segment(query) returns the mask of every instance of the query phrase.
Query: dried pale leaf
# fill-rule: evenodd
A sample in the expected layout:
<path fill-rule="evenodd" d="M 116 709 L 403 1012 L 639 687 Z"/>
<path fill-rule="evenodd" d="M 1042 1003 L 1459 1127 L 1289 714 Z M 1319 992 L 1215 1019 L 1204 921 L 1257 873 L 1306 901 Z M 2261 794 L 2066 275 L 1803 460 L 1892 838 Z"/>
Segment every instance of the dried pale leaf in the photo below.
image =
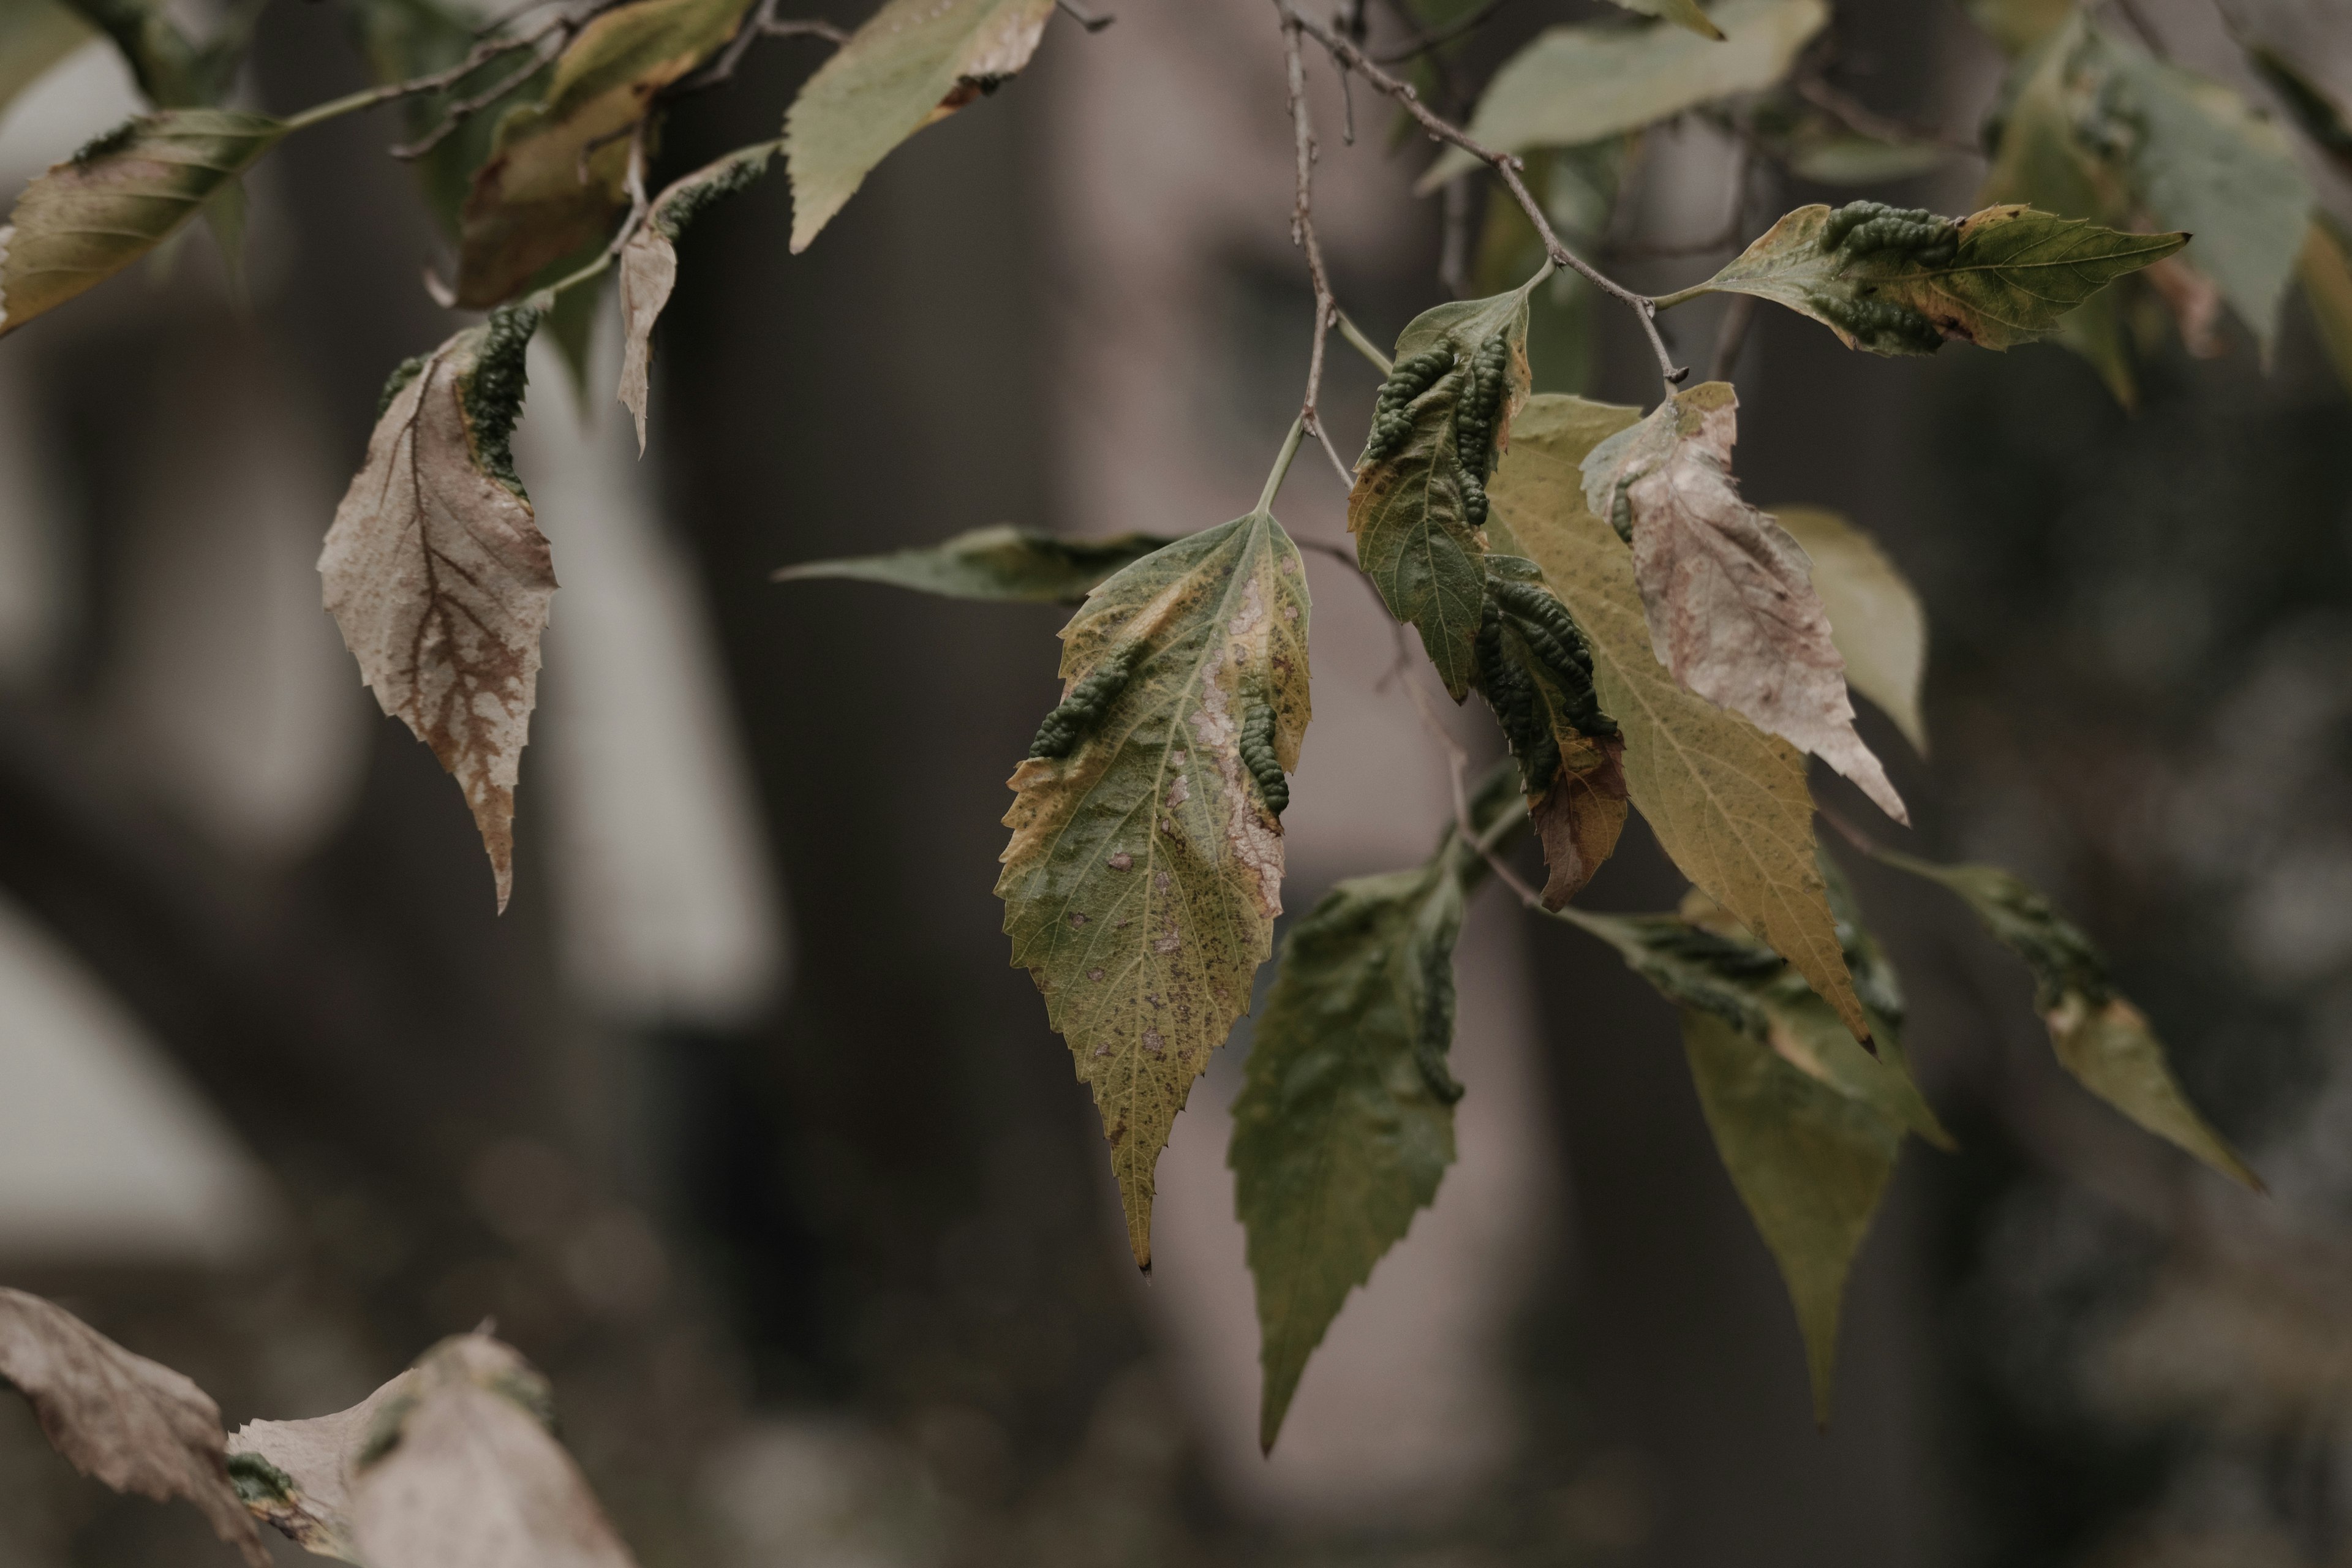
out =
<path fill-rule="evenodd" d="M 919 130 L 1002 85 L 1027 65 L 1054 11 L 1054 0 L 889 0 L 808 81 L 786 115 L 785 142 L 795 208 L 791 251 L 803 252 L 887 154 Z"/>
<path fill-rule="evenodd" d="M 1485 483 L 1531 384 L 1526 352 L 1529 295 L 1544 273 L 1524 286 L 1494 298 L 1443 304 L 1417 317 L 1396 340 L 1395 363 L 1349 498 L 1349 526 L 1356 539 L 1359 563 L 1396 619 L 1414 625 L 1440 677 L 1457 701 L 1466 695 L 1475 674 L 1474 648 L 1486 601 Z M 1457 418 L 1485 354 L 1501 356 L 1498 402 L 1487 414 L 1483 450 L 1464 450 Z M 1390 401 L 1417 388 L 1409 400 L 1392 406 Z"/>
<path fill-rule="evenodd" d="M 163 242 L 263 155 L 286 132 L 280 121 L 238 111 L 191 108 L 134 117 L 29 184 L 0 233 L 0 333 L 6 333 L 119 272 Z"/>
<path fill-rule="evenodd" d="M 23 90 L 95 36 L 89 26 L 58 0 L 14 0 L 0 8 L 0 111 L 4 111 Z"/>
<path fill-rule="evenodd" d="M 1806 1350 L 1817 1420 L 1826 1426 L 1830 1415 L 1843 1297 L 1853 1262 L 1895 1167 L 1904 1129 L 1864 1104 L 1825 1087 L 1710 1013 L 1686 1008 L 1682 1015 L 1684 1043 L 1703 1110 L 1726 1169 L 1780 1268 L 1796 1310 Z"/>
<path fill-rule="evenodd" d="M 763 174 L 778 145 L 771 142 L 734 152 L 676 181 L 651 201 L 646 221 L 628 237 L 617 259 L 618 292 L 625 332 L 624 358 L 617 397 L 632 413 L 642 455 L 646 447 L 652 329 L 673 289 L 677 267 L 675 244 L 686 226 L 709 204 L 746 185 Z"/>
<path fill-rule="evenodd" d="M 2352 389 L 2352 260 L 2341 233 L 2326 215 L 2315 216 L 2298 264 L 2300 279 L 2322 343 L 2344 384 Z"/>
<path fill-rule="evenodd" d="M 1682 871 L 1793 963 L 1858 1037 L 1870 1030 L 1847 969 L 1815 854 L 1811 804 L 1800 753 L 1678 684 L 1654 658 L 1630 552 L 1586 507 L 1580 465 L 1601 441 L 1640 422 L 1640 411 L 1553 395 L 1533 397 L 1516 425 L 1514 448 L 1495 477 L 1496 515 L 1509 523 L 1518 552 L 1535 560 L 1589 638 L 1601 705 L 1623 731 L 1623 770 L 1631 799 Z"/>
<path fill-rule="evenodd" d="M 1928 747 L 1919 703 L 1927 651 L 1927 626 L 1924 609 L 1915 590 L 1873 538 L 1840 514 L 1819 508 L 1785 505 L 1771 513 L 1811 558 L 1811 579 L 1830 619 L 1832 640 L 1844 663 L 1850 688 L 1874 701 L 1923 755 Z"/>
<path fill-rule="evenodd" d="M 483 837 L 502 911 L 511 890 L 513 794 L 535 697 L 541 640 L 556 585 L 549 547 L 511 467 L 507 445 L 524 395 L 526 349 L 538 317 L 529 307 L 509 307 L 449 340 L 394 384 L 361 468 L 339 508 L 320 561 L 327 606 L 384 711 L 403 719 L 457 780 Z"/>
<path fill-rule="evenodd" d="M 256 1516 L 314 1554 L 362 1563 L 353 1531 L 352 1497 L 358 1463 L 380 1433 L 390 1429 L 415 1402 L 417 1373 L 412 1370 L 401 1373 L 351 1409 L 302 1421 L 251 1421 L 229 1439 L 229 1468 L 247 1506 Z"/>
<path fill-rule="evenodd" d="M 222 1540 L 236 1546 L 255 1568 L 268 1568 L 270 1558 L 228 1475 L 218 1405 L 194 1383 L 177 1372 L 127 1351 L 51 1302 L 18 1290 L 0 1288 L 0 1376 L 28 1399 L 50 1444 L 78 1469 L 116 1490 L 163 1501 L 184 1498 L 203 1513 Z"/>
<path fill-rule="evenodd" d="M 1839 218 L 1854 211 L 1814 205 L 1790 213 L 1705 284 L 1689 292 L 1740 292 L 1772 300 L 1828 325 L 1846 346 L 1888 355 L 1932 353 L 1948 340 L 1999 350 L 2049 335 L 2067 314 L 2116 279 L 2160 260 L 2188 242 L 2186 234 L 2130 234 L 2019 205 L 1994 206 L 1920 232 L 1926 251 L 1888 247 L 1855 254 Z"/>
<path fill-rule="evenodd" d="M 1248 1004 L 1255 971 L 1269 953 L 1284 864 L 1278 778 L 1254 773 L 1244 754 L 1262 735 L 1265 767 L 1292 771 L 1309 716 L 1307 589 L 1298 551 L 1271 515 L 1259 511 L 1180 541 L 1125 568 L 1097 587 L 1064 631 L 1066 694 L 1010 782 L 1017 796 L 1004 821 L 1013 831 L 998 886 L 1015 965 L 1029 968 L 1102 1113 L 1137 1262 L 1149 1269 L 1153 1169 L 1192 1084 Z"/>
<path fill-rule="evenodd" d="M 515 108 L 499 120 L 491 154 L 477 172 L 464 206 L 456 293 L 458 305 L 481 309 L 514 298 L 551 266 L 606 240 L 629 207 L 625 184 L 634 127 L 646 120 L 653 95 L 686 75 L 733 36 L 751 0 L 635 0 L 602 13 L 587 24 L 559 58 L 542 101 Z"/>
<path fill-rule="evenodd" d="M 1722 41 L 1726 35 L 1694 0 L 1615 0 L 1616 4 L 1628 10 L 1664 20 L 1711 40 Z"/>
<path fill-rule="evenodd" d="M 1710 14 L 1726 40 L 1719 43 L 1679 28 L 1627 29 L 1590 24 L 1550 27 L 1499 68 L 1475 111 L 1469 133 L 1485 146 L 1505 153 L 1586 144 L 1670 117 L 1705 102 L 1768 87 L 1785 77 L 1801 48 L 1831 18 L 1824 0 L 1727 0 Z M 1424 195 L 1481 164 L 1461 149 L 1448 149 L 1415 187 Z"/>
<path fill-rule="evenodd" d="M 549 1431 L 551 1403 L 545 1381 L 512 1349 L 484 1335 L 466 1335 L 442 1342 L 419 1362 L 404 1394 L 378 1409 L 364 1448 L 352 1458 L 350 1500 L 351 1535 L 368 1568 L 635 1568 L 635 1561 L 610 1525 L 575 1463 Z"/>
<path fill-rule="evenodd" d="M 1678 395 L 1639 425 L 1595 447 L 1584 464 L 1587 505 L 1630 535 L 1635 580 L 1641 590 L 1654 652 L 1684 686 L 1822 758 L 1857 784 L 1888 815 L 1907 823 L 1907 813 L 1879 763 L 1855 732 L 1844 669 L 1803 551 L 1778 522 L 1740 498 L 1729 468 L 1736 434 L 1737 395 L 1727 383 L 1709 383 Z"/>
<path fill-rule="evenodd" d="M 1069 539 L 999 525 L 959 534 L 934 546 L 873 556 L 808 563 L 774 573 L 775 582 L 834 578 L 867 581 L 948 597 L 981 600 L 1077 605 L 1113 574 L 1177 541 L 1140 532 L 1095 539 Z"/>
<path fill-rule="evenodd" d="M 1996 868 L 1973 865 L 1943 866 L 1883 849 L 1875 857 L 1886 864 L 1942 884 L 1966 901 L 1990 933 L 2018 955 L 2036 978 L 2036 1005 L 2049 1028 L 2058 1060 L 2087 1088 L 2134 1121 L 2255 1191 L 2263 1185 L 2232 1147 L 2193 1107 L 2171 1070 L 2164 1047 L 2140 1012 L 2112 988 L 2105 960 L 2082 931 L 2020 879 Z"/>

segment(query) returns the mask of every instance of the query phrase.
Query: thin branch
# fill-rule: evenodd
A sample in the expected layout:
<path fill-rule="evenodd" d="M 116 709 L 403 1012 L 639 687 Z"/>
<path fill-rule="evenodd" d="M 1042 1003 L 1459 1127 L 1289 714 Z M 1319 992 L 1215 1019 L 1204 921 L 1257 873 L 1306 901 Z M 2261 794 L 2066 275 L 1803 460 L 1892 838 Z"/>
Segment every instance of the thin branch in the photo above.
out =
<path fill-rule="evenodd" d="M 476 45 L 462 60 L 443 70 L 373 89 L 323 103 L 290 117 L 285 123 L 289 131 L 416 95 L 446 89 L 491 61 L 511 53 L 541 44 L 551 33 L 563 33 L 567 38 L 576 24 L 561 13 L 550 17 L 533 30 L 505 38 L 488 39 Z M 535 71 L 542 61 L 535 61 L 531 68 Z"/>
<path fill-rule="evenodd" d="M 1318 154 L 1307 95 L 1300 26 L 1286 18 L 1283 27 L 1289 111 L 1294 129 L 1296 183 L 1291 230 L 1294 245 L 1304 251 L 1314 295 L 1314 323 L 1308 372 L 1300 416 L 1303 428 L 1316 436 L 1345 485 L 1352 486 L 1353 479 L 1322 426 L 1318 408 L 1328 333 L 1339 315 L 1313 221 L 1312 204 L 1313 170 Z"/>
<path fill-rule="evenodd" d="M 1397 101 L 1433 138 L 1458 147 L 1494 167 L 1540 236 L 1552 262 L 1577 271 L 1602 291 L 1634 310 L 1654 351 L 1664 380 L 1671 389 L 1687 378 L 1687 369 L 1675 366 L 1654 322 L 1654 306 L 1649 298 L 1616 283 L 1570 249 L 1560 239 L 1540 205 L 1533 198 L 1521 176 L 1522 163 L 1517 157 L 1490 150 L 1426 108 L 1414 87 L 1386 72 L 1347 38 L 1299 14 L 1293 0 L 1274 0 L 1283 17 L 1322 45 L 1343 68 L 1360 71 L 1373 87 Z"/>
<path fill-rule="evenodd" d="M 559 15 L 547 32 L 538 39 L 530 59 L 523 67 L 480 93 L 452 102 L 439 126 L 417 141 L 391 148 L 392 157 L 411 162 L 425 155 L 454 133 L 468 118 L 521 87 L 532 76 L 555 58 L 568 43 L 574 26 Z"/>
<path fill-rule="evenodd" d="M 1409 61 L 1431 49 L 1474 31 L 1487 23 L 1509 0 L 1486 0 L 1472 13 L 1451 25 L 1422 33 L 1405 44 L 1373 58 L 1381 64 L 1398 64 Z"/>
<path fill-rule="evenodd" d="M 838 47 L 848 41 L 848 31 L 825 21 L 808 19 L 779 19 L 775 15 L 780 0 L 761 0 L 723 51 L 712 63 L 664 95 L 666 99 L 699 91 L 730 79 L 753 43 L 761 37 L 816 37 Z"/>

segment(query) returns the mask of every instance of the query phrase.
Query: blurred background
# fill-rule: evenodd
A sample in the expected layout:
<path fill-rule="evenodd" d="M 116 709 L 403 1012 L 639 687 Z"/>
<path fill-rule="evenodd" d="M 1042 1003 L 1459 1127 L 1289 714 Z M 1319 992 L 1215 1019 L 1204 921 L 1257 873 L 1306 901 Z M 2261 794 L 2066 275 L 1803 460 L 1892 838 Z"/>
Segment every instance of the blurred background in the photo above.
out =
<path fill-rule="evenodd" d="M 543 358 L 517 451 L 562 579 L 520 799 L 517 896 L 503 919 L 458 791 L 366 692 L 320 605 L 314 560 L 391 365 L 449 331 L 419 280 L 443 249 L 381 121 L 342 121 L 288 143 L 255 176 L 248 275 L 234 284 L 203 237 L 0 347 L 0 1280 L 51 1295 L 215 1393 L 231 1425 L 349 1405 L 439 1337 L 489 1319 L 553 1378 L 567 1438 L 647 1567 L 1275 1564 L 2257 1568 L 2352 1563 L 2352 412 L 2297 303 L 2269 363 L 2240 335 L 2211 361 L 2152 345 L 2133 413 L 2060 348 L 1880 361 L 1784 312 L 1762 315 L 1738 359 L 1746 493 L 1840 509 L 1881 538 L 1929 606 L 1931 767 L 1867 713 L 1930 855 L 2000 861 L 2041 885 L 2105 946 L 2193 1091 L 2273 1188 L 2242 1194 L 2109 1114 L 2055 1069 L 2021 973 L 1934 890 L 1850 867 L 1912 996 L 1911 1055 L 1961 1152 L 1911 1149 L 1855 1273 L 1833 1425 L 1815 1431 L 1791 1309 L 1704 1131 L 1669 1010 L 1597 945 L 1484 897 L 1462 945 L 1461 1163 L 1314 1360 L 1274 1458 L 1255 1453 L 1256 1331 L 1223 1149 L 1248 1022 L 1199 1085 L 1160 1168 L 1160 1257 L 1148 1286 L 1128 1262 L 1097 1121 L 1026 976 L 1008 966 L 992 887 L 1006 774 L 1055 694 L 1056 614 L 767 579 L 791 561 L 901 547 L 1000 521 L 1073 533 L 1194 531 L 1244 511 L 1297 403 L 1312 309 L 1295 250 L 1280 43 L 1264 0 L 1093 0 L 1118 18 L 1097 35 L 1058 22 L 1028 75 L 892 156 L 808 256 L 788 258 L 789 194 L 772 178 L 697 222 L 660 339 L 647 457 L 613 399 L 618 322 L 605 321 L 584 391 Z M 1316 716 L 1288 817 L 1293 912 L 1340 879 L 1419 860 L 1449 813 L 1446 769 L 1396 679 L 1387 620 L 1343 566 L 1314 554 Z M 1425 153 L 1314 58 L 1321 233 L 1345 307 L 1380 340 L 1441 297 L 1450 202 L 1410 195 Z M 1747 174 L 1722 130 L 1696 116 L 1647 136 L 1597 247 L 1631 283 L 1663 289 L 1705 276 L 1734 179 L 1759 216 L 1858 193 L 1968 212 L 1980 160 L 1858 192 Z M 0 1568 L 228 1563 L 193 1514 L 113 1498 L 54 1458 L 19 1402 L 0 1400 Z M 1842 5 L 1836 76 L 1876 109 L 1971 143 L 2003 62 L 1951 0 Z M 94 44 L 20 96 L 0 121 L 0 172 L 14 186 L 134 106 L 123 69 Z M 264 17 L 248 96 L 284 110 L 359 85 L 362 60 L 337 7 L 283 0 Z M 817 51 L 785 39 L 671 119 L 665 168 L 767 135 Z M 1538 384 L 1634 402 L 1655 385 L 1629 323 L 1568 304 L 1538 331 Z M 2176 58 L 2261 93 L 2202 0 L 2135 0 Z M 1598 909 L 1669 908 L 1682 884 L 1637 823 L 1585 900 Z M 1606 7 L 1515 0 L 1430 85 L 1458 92 L 1540 26 Z M 2314 76 L 2352 98 L 2352 39 L 2326 0 L 2274 0 Z M 1300 539 L 1344 541 L 1343 488 L 1309 452 L 1280 505 Z M 1352 451 L 1376 381 L 1342 352 L 1325 405 Z M 1709 303 L 1664 319 L 1679 357 L 1705 366 L 1718 324 Z"/>

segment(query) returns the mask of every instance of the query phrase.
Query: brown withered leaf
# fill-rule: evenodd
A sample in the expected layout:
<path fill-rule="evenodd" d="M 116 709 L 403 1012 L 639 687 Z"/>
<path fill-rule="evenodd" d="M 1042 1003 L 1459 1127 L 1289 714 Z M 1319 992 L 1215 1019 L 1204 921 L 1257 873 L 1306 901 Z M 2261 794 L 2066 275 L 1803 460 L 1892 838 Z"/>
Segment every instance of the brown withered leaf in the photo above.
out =
<path fill-rule="evenodd" d="M 767 142 L 734 152 L 674 182 L 651 201 L 646 219 L 625 242 L 617 259 L 618 294 L 625 331 L 624 361 L 617 395 L 634 416 L 641 456 L 646 448 L 652 329 L 674 289 L 677 261 L 675 244 L 688 223 L 711 202 L 743 186 L 763 173 L 780 143 Z"/>
<path fill-rule="evenodd" d="M 175 1371 L 131 1353 L 47 1300 L 0 1287 L 0 1376 L 27 1397 L 50 1444 L 77 1468 L 116 1490 L 163 1501 L 185 1498 L 204 1514 L 221 1539 L 237 1547 L 254 1568 L 267 1568 L 270 1558 L 228 1475 L 218 1405 L 194 1383 Z"/>
<path fill-rule="evenodd" d="M 1615 847 L 1629 813 L 1628 791 L 1622 765 L 1623 742 L 1619 736 L 1562 741 L 1562 764 L 1550 788 L 1530 805 L 1530 819 L 1540 842 L 1549 874 L 1541 897 L 1548 909 L 1559 910 L 1590 881 Z"/>
<path fill-rule="evenodd" d="M 282 1488 L 288 1505 L 265 1516 L 311 1552 L 377 1568 L 635 1568 L 573 1461 L 551 1434 L 551 1397 L 546 1382 L 515 1350 L 484 1334 L 446 1339 L 357 1407 L 311 1421 L 251 1424 L 238 1434 L 236 1447 L 250 1491 L 258 1479 Z"/>
<path fill-rule="evenodd" d="M 1738 399 L 1729 384 L 1709 383 L 1678 395 L 1638 425 L 1595 447 L 1583 467 L 1589 506 L 1629 540 L 1655 654 L 1688 689 L 1825 760 L 1896 820 L 1907 823 L 1907 814 L 1879 762 L 1856 734 L 1844 670 L 1804 552 L 1774 519 L 1742 500 L 1730 471 Z"/>
<path fill-rule="evenodd" d="M 508 445 L 525 387 L 524 351 L 539 317 L 529 306 L 505 308 L 397 374 L 362 466 L 339 508 L 320 561 L 327 606 L 385 713 L 402 718 L 457 780 L 479 829 L 495 874 L 500 911 L 511 892 L 513 793 L 534 701 L 541 643 L 556 585 L 549 546 L 512 468 Z"/>

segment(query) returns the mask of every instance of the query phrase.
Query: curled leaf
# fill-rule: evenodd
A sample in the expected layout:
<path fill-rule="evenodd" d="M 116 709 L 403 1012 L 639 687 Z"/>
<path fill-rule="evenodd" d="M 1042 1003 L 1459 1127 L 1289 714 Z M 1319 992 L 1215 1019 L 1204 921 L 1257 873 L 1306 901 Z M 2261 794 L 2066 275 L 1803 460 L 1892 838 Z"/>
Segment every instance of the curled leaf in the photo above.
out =
<path fill-rule="evenodd" d="M 541 640 L 556 585 L 549 546 L 512 468 L 508 445 L 525 389 L 525 352 L 539 317 L 530 306 L 507 307 L 396 374 L 361 468 L 339 508 L 320 561 L 327 605 L 384 712 L 401 718 L 459 783 L 489 855 L 501 911 L 511 891 L 513 794 L 535 697 Z"/>
<path fill-rule="evenodd" d="M 1679 869 L 1790 961 L 1859 1038 L 1872 1030 L 1848 970 L 1815 853 L 1813 808 L 1799 752 L 1677 683 L 1654 656 L 1629 551 L 1585 506 L 1580 464 L 1601 441 L 1640 422 L 1639 410 L 1545 394 L 1531 400 L 1517 423 L 1514 446 L 1495 480 L 1496 548 L 1532 558 L 1590 640 L 1600 702 L 1623 731 L 1623 773 L 1631 798 Z"/>
<path fill-rule="evenodd" d="M 734 152 L 674 182 L 652 200 L 645 220 L 625 242 L 617 259 L 618 294 L 625 331 L 624 360 L 616 395 L 633 415 L 642 456 L 646 441 L 646 409 L 649 388 L 652 328 L 673 290 L 677 270 L 676 241 L 690 220 L 710 203 L 748 184 L 763 174 L 778 145 L 771 142 Z"/>
<path fill-rule="evenodd" d="M 1148 1270 L 1154 1166 L 1192 1082 L 1248 1004 L 1255 971 L 1269 953 L 1283 869 L 1280 773 L 1294 769 L 1308 717 L 1307 595 L 1298 552 L 1272 515 L 1259 511 L 1171 544 L 1121 570 L 1097 588 L 1063 633 L 1066 693 L 1010 782 L 1017 796 L 1004 821 L 1013 831 L 998 885 L 1015 964 L 1029 969 L 1097 1101 L 1110 1144 L 1135 1258 Z"/>
<path fill-rule="evenodd" d="M 791 251 L 803 251 L 886 156 L 914 132 L 997 88 L 1022 70 L 1034 54 L 1054 9 L 1054 0 L 888 0 L 808 81 L 786 115 L 785 141 L 795 209 Z"/>
<path fill-rule="evenodd" d="M 0 333 L 6 333 L 120 271 L 171 237 L 256 162 L 286 132 L 284 123 L 262 115 L 209 109 L 183 109 L 134 117 L 30 183 L 0 233 Z"/>
<path fill-rule="evenodd" d="M 179 1373 L 129 1352 L 45 1299 L 0 1287 L 0 1377 L 28 1399 L 50 1444 L 79 1470 L 117 1490 L 164 1502 L 178 1497 L 194 1504 L 222 1540 L 235 1545 L 254 1568 L 268 1568 L 269 1556 L 229 1477 L 218 1406 L 195 1384 Z"/>
<path fill-rule="evenodd" d="M 1773 518 L 1744 501 L 1729 471 L 1738 403 L 1729 384 L 1709 383 L 1678 395 L 1641 423 L 1597 446 L 1583 462 L 1587 505 L 1629 539 L 1654 653 L 1684 686 L 1822 758 L 1855 783 L 1888 815 L 1907 823 L 1907 816 L 1881 763 L 1856 734 L 1844 671 L 1803 550 Z"/>
<path fill-rule="evenodd" d="M 953 598 L 1077 605 L 1113 574 L 1177 541 L 1157 535 L 1129 533 L 1097 539 L 1069 539 L 999 525 L 959 534 L 934 546 L 873 556 L 809 563 L 780 570 L 772 575 L 777 582 L 825 578 L 863 580 Z"/>

